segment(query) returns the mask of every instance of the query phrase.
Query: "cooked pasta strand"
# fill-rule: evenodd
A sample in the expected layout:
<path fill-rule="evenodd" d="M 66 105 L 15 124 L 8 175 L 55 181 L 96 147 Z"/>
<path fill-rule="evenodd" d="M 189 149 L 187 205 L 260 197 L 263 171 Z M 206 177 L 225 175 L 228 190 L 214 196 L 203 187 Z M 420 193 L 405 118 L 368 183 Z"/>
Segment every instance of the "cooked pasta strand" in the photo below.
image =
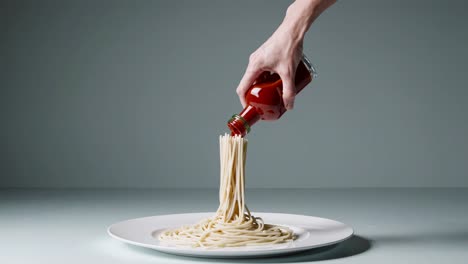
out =
<path fill-rule="evenodd" d="M 245 165 L 247 150 L 247 140 L 239 136 L 231 136 L 226 134 L 219 137 L 220 161 L 220 179 L 219 200 L 220 204 L 215 215 L 209 218 L 202 220 L 196 224 L 185 226 L 175 229 L 167 230 L 160 234 L 159 239 L 165 241 L 178 245 L 195 247 L 212 248 L 265 245 L 285 242 L 295 239 L 293 231 L 286 227 L 268 224 L 264 224 L 262 219 L 251 214 L 245 203 Z"/>

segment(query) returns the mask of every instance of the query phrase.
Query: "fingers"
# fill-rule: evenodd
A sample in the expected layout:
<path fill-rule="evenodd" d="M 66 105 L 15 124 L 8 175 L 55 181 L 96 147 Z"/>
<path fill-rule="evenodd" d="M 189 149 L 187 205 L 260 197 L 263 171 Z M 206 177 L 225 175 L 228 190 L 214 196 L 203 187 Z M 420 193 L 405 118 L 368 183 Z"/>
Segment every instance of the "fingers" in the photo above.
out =
<path fill-rule="evenodd" d="M 249 64 L 244 75 L 237 88 L 236 91 L 244 108 L 247 104 L 245 98 L 246 93 L 257 78 L 266 70 L 276 72 L 282 80 L 283 86 L 283 92 L 282 96 L 284 105 L 287 110 L 293 110 L 296 92 L 294 79 L 296 69 L 298 63 L 295 63 L 293 58 L 283 60 L 269 61 L 264 58 L 270 58 L 269 57 L 260 52 L 253 52 L 249 59 Z"/>
<path fill-rule="evenodd" d="M 262 72 L 262 71 L 259 67 L 249 64 L 244 75 L 237 88 L 236 91 L 243 106 L 244 107 L 246 107 L 245 94 L 252 84 L 256 79 Z"/>
<path fill-rule="evenodd" d="M 283 96 L 282 94 L 284 106 L 288 110 L 292 110 L 294 107 L 295 96 L 296 94 L 295 90 L 295 86 L 293 78 L 296 75 L 290 71 L 282 71 L 277 74 L 279 74 L 283 84 Z"/>

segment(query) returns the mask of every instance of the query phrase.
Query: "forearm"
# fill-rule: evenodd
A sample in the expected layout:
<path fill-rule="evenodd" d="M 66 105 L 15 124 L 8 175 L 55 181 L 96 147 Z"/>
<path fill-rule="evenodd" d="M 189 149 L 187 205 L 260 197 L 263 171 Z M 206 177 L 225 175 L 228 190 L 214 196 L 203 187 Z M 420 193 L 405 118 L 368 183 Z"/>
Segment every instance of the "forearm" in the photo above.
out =
<path fill-rule="evenodd" d="M 304 36 L 311 25 L 318 16 L 337 0 L 297 0 L 289 6 L 284 19 L 282 23 L 266 42 L 261 45 L 257 50 L 250 55 L 249 64 L 243 77 L 236 91 L 244 107 L 248 104 L 245 99 L 245 95 L 249 88 L 259 75 L 266 71 L 277 73 L 281 77 L 283 88 L 283 93 L 282 95 L 283 103 L 287 110 L 293 109 L 296 92 L 295 83 L 295 71 L 303 55 L 302 49 Z"/>
<path fill-rule="evenodd" d="M 325 10 L 336 2 L 336 0 L 297 0 L 289 6 L 287 10 L 286 15 L 281 25 L 285 29 L 290 32 L 291 36 L 296 39 L 301 40 L 303 39 L 305 34 L 308 30 L 316 18 Z"/>

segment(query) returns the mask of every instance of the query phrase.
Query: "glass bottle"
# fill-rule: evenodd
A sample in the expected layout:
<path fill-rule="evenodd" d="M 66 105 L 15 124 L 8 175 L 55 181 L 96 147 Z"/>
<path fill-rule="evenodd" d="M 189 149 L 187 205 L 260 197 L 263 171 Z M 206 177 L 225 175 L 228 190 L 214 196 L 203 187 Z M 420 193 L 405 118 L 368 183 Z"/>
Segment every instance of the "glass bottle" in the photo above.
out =
<path fill-rule="evenodd" d="M 263 72 L 256 80 L 246 93 L 245 98 L 247 105 L 239 114 L 234 114 L 227 124 L 231 131 L 231 135 L 240 135 L 243 137 L 248 133 L 253 125 L 260 120 L 278 120 L 286 111 L 282 97 L 282 81 L 279 75 L 275 73 Z M 296 95 L 311 82 L 317 75 L 315 68 L 310 62 L 304 54 L 296 69 L 295 82 Z"/>

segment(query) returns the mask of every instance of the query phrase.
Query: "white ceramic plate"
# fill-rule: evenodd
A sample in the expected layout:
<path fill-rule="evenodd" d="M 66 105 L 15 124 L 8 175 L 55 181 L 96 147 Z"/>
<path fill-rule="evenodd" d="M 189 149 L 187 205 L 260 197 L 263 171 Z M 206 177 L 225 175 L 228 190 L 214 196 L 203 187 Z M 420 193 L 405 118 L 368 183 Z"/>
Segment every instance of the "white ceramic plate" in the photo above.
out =
<path fill-rule="evenodd" d="M 111 225 L 107 230 L 110 236 L 124 242 L 138 246 L 154 249 L 163 252 L 179 255 L 212 258 L 230 258 L 268 256 L 273 256 L 287 254 L 334 244 L 342 241 L 350 237 L 354 233 L 352 228 L 340 222 L 328 219 L 310 216 L 289 214 L 269 213 L 253 213 L 254 216 L 262 218 L 265 223 L 281 225 L 291 228 L 298 237 L 293 241 L 285 243 L 265 246 L 251 246 L 215 249 L 207 249 L 175 246 L 159 241 L 158 236 L 162 231 L 168 228 L 176 228 L 182 225 L 193 224 L 203 219 L 211 216 L 215 213 L 191 213 L 189 214 L 179 214 L 155 216 L 134 219 L 128 220 Z"/>

